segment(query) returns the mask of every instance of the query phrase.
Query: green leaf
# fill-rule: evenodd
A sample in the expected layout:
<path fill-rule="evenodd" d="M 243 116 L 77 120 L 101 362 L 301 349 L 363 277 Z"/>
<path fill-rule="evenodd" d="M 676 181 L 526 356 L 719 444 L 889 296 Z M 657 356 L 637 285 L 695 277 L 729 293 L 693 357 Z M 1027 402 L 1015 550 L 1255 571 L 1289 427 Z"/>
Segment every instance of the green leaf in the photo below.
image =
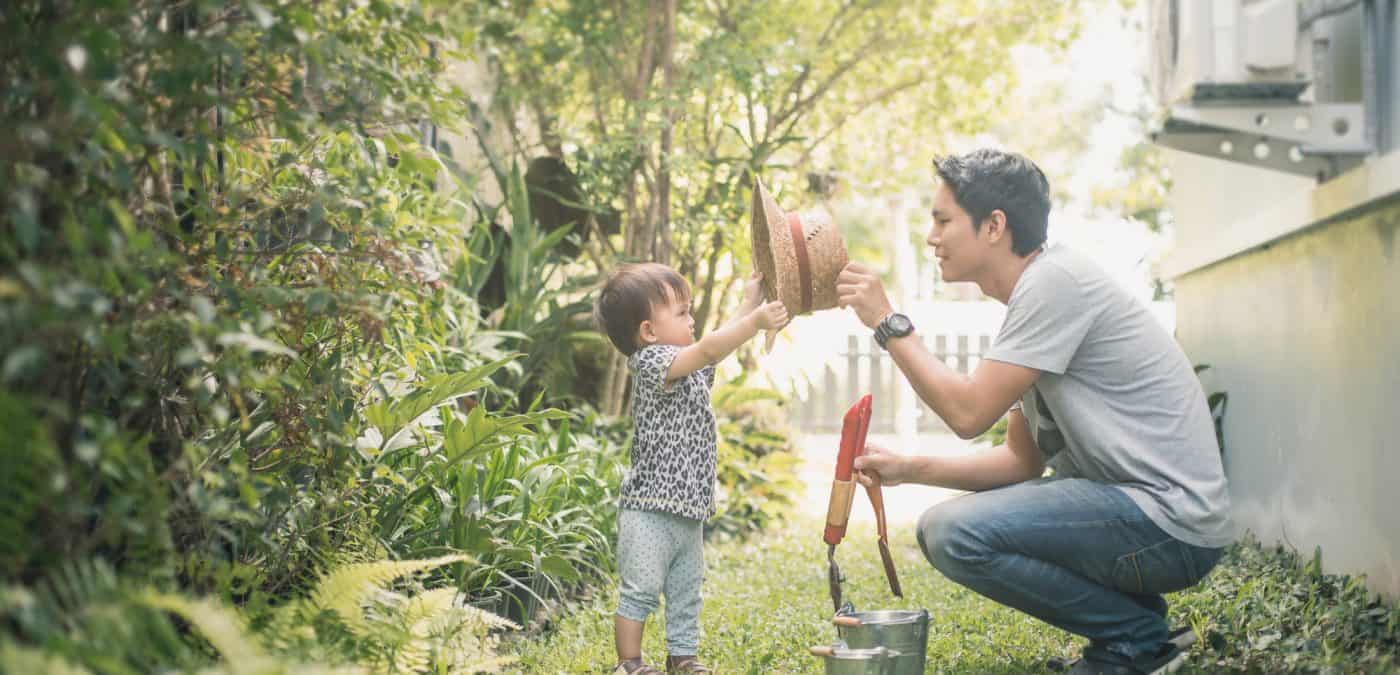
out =
<path fill-rule="evenodd" d="M 485 386 L 493 373 L 508 363 L 516 359 L 519 355 L 511 355 L 461 373 L 430 376 L 413 392 L 397 401 L 383 401 L 367 407 L 364 414 L 367 421 L 380 430 L 384 440 L 381 448 L 388 447 L 406 427 L 430 410 Z"/>

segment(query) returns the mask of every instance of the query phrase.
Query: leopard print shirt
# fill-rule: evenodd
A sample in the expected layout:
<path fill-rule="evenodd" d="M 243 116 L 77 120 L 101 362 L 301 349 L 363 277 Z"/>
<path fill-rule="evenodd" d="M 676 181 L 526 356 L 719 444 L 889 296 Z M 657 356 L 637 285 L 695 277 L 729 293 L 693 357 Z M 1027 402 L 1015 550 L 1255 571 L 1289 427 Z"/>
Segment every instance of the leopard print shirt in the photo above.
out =
<path fill-rule="evenodd" d="M 665 376 L 681 348 L 674 345 L 647 345 L 629 357 L 633 388 L 632 410 L 634 435 L 630 453 L 631 465 L 621 487 L 620 508 L 662 512 L 702 520 L 714 515 L 717 453 L 715 416 L 710 404 L 710 392 L 715 374 L 713 364 L 666 385 Z"/>

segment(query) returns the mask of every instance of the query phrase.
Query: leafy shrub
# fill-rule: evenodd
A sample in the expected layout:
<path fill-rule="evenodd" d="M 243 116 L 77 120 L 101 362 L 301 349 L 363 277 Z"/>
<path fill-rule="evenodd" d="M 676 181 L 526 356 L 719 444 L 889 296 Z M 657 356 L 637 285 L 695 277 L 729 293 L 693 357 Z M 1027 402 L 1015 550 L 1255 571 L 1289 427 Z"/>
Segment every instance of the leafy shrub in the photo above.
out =
<path fill-rule="evenodd" d="M 779 520 L 792 505 L 792 497 L 801 487 L 796 475 L 799 459 L 792 451 L 790 436 L 783 413 L 777 404 L 784 399 L 778 391 L 747 386 L 742 376 L 737 380 L 717 386 L 711 394 L 718 422 L 717 513 L 707 524 L 707 532 L 728 535 L 741 535 L 760 530 Z"/>
<path fill-rule="evenodd" d="M 1202 585 L 1177 595 L 1173 611 L 1185 615 L 1200 637 L 1204 654 L 1195 661 L 1208 671 L 1227 669 L 1254 672 L 1326 672 L 1334 668 L 1347 672 L 1391 672 L 1400 668 L 1400 606 L 1387 603 L 1368 591 L 1362 578 L 1348 575 L 1323 573 L 1320 548 L 1308 561 L 1281 546 L 1266 548 L 1250 537 L 1230 547 L 1224 559 Z"/>

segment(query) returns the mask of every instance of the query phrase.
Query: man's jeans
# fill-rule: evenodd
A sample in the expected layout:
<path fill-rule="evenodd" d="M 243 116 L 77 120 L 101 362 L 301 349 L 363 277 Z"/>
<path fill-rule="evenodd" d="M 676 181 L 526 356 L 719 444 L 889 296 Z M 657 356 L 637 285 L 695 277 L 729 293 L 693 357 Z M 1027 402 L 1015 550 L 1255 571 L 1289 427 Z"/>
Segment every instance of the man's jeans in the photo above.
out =
<path fill-rule="evenodd" d="M 919 520 L 918 542 L 931 564 L 949 578 L 985 596 L 1131 658 L 1158 648 L 1168 638 L 1167 604 L 1161 594 L 1195 586 L 1218 561 L 1224 549 L 1199 547 L 1176 540 L 1150 521 L 1126 494 L 1111 486 L 1083 479 L 1066 478 L 1037 480 L 959 497 L 930 508 Z"/>

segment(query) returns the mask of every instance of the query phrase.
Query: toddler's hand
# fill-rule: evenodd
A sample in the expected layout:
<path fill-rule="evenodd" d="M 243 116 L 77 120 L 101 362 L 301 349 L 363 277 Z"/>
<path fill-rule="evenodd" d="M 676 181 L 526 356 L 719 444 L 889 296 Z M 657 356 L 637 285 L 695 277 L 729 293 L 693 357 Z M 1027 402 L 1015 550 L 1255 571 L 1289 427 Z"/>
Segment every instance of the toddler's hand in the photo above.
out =
<path fill-rule="evenodd" d="M 757 318 L 757 325 L 759 329 L 780 329 L 788 323 L 789 317 L 784 304 L 780 300 L 761 304 L 755 311 Z"/>
<path fill-rule="evenodd" d="M 762 281 L 762 273 L 756 272 L 745 282 L 744 296 L 741 308 L 740 314 L 746 314 L 759 307 L 763 300 L 761 281 Z"/>

